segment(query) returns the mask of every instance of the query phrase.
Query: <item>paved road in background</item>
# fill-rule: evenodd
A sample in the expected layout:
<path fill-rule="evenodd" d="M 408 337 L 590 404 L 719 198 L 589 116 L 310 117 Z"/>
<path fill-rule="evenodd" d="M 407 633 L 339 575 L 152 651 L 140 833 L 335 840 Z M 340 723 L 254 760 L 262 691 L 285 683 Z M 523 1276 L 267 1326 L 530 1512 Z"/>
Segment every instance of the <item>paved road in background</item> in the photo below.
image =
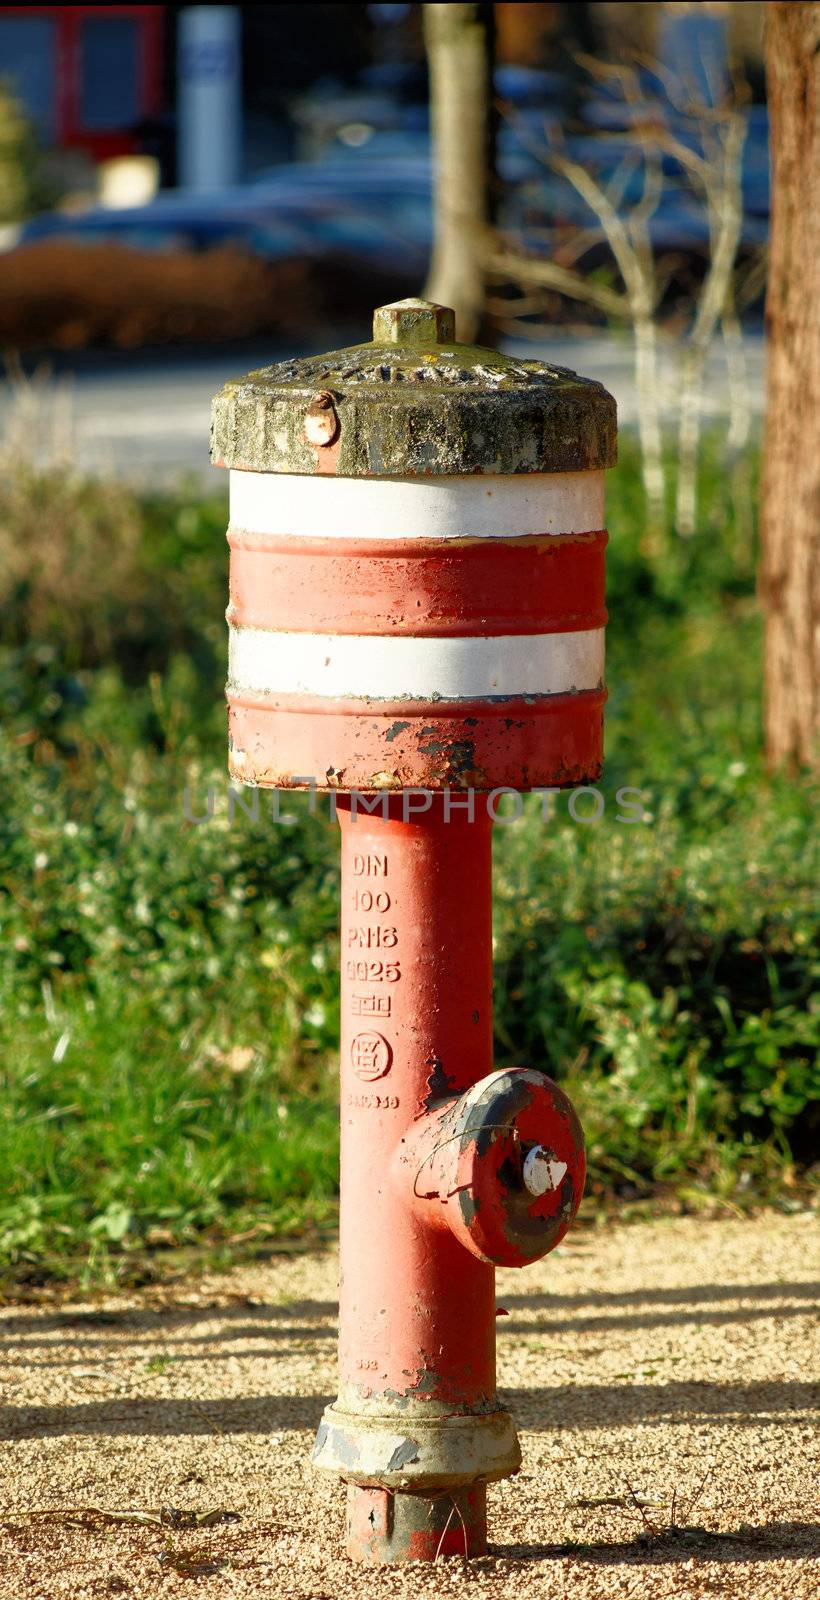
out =
<path fill-rule="evenodd" d="M 272 343 L 239 349 L 215 349 L 204 352 L 119 353 L 81 358 L 71 365 L 65 357 L 51 377 L 45 365 L 24 385 L 13 379 L 0 383 L 0 434 L 41 463 L 71 455 L 80 469 L 143 486 L 187 478 L 203 488 L 219 486 L 220 476 L 209 468 L 207 454 L 210 398 L 226 380 L 294 352 Z M 635 425 L 637 409 L 631 346 L 627 338 L 578 336 L 541 343 L 506 345 L 517 354 L 548 360 L 600 379 L 617 397 L 621 425 Z M 718 347 L 711 357 L 703 405 L 704 416 L 713 420 L 727 414 L 729 393 L 725 362 Z M 749 335 L 744 343 L 747 372 L 746 393 L 751 413 L 757 418 L 763 410 L 764 350 L 761 336 Z M 673 417 L 680 385 L 680 346 L 665 346 L 662 364 L 662 403 L 666 417 Z"/>

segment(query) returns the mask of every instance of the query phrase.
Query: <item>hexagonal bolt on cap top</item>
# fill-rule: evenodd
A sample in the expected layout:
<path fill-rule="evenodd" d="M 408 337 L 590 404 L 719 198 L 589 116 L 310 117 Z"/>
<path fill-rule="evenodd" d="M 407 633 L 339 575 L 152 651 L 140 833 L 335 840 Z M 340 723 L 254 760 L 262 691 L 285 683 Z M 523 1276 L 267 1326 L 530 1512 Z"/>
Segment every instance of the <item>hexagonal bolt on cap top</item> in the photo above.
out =
<path fill-rule="evenodd" d="M 439 344 L 455 341 L 455 314 L 452 309 L 422 299 L 408 298 L 376 309 L 373 318 L 373 342 L 379 344 L 414 345 Z"/>

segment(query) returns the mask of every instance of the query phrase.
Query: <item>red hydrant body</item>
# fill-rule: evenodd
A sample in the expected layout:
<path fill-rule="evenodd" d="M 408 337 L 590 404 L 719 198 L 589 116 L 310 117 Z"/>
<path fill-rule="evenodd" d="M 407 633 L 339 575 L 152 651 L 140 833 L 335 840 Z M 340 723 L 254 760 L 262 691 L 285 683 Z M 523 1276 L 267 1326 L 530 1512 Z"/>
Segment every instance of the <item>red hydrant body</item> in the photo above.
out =
<path fill-rule="evenodd" d="M 485 1417 L 495 1418 L 495 1296 L 493 1267 L 467 1252 L 423 1198 L 422 1160 L 412 1141 L 413 1125 L 446 1095 L 462 1093 L 492 1068 L 491 823 L 487 816 L 472 825 L 456 812 L 446 826 L 441 795 L 435 795 L 431 809 L 405 822 L 394 800 L 396 817 L 352 815 L 349 805 L 339 809 L 342 839 L 341 1170 L 340 1390 L 338 1403 L 326 1416 L 318 1446 L 319 1460 L 329 1443 L 335 1457 L 355 1452 L 361 1468 L 351 1479 L 349 1537 L 357 1552 L 427 1557 L 464 1550 L 466 1519 L 471 1548 L 483 1549 L 485 1518 L 482 1493 L 463 1494 L 479 1458 Z M 447 1483 L 445 1431 L 453 1414 L 464 1419 L 457 1442 L 456 1483 Z M 395 1501 L 384 1480 L 417 1485 L 428 1490 L 424 1504 L 404 1497 L 398 1505 L 407 1514 L 396 1528 Z M 510 1426 L 502 1429 L 500 1463 L 505 1473 L 517 1465 L 516 1439 Z M 374 1436 L 379 1417 L 392 1415 L 389 1438 Z M 439 1492 L 438 1515 L 430 1516 L 429 1479 Z M 376 1475 L 380 1488 L 358 1488 Z"/>
<path fill-rule="evenodd" d="M 350 1481 L 350 1550 L 362 1559 L 394 1560 L 481 1553 L 486 1543 L 485 1482 L 514 1473 L 521 1459 L 512 1418 L 498 1406 L 495 1389 L 495 1260 L 515 1265 L 536 1257 L 567 1228 L 582 1193 L 584 1166 L 581 1132 L 565 1098 L 537 1074 L 492 1073 L 491 822 L 483 797 L 428 795 L 425 809 L 409 813 L 404 797 L 386 800 L 372 816 L 349 802 L 339 805 L 342 839 L 342 902 L 340 1394 L 321 1425 L 316 1452 L 319 1463 L 333 1467 Z M 521 1183 L 524 1154 L 550 1136 L 561 1179 L 536 1200 Z M 482 1215 L 482 1180 L 497 1202 L 496 1214 Z M 468 1095 L 477 1086 L 485 1093 L 485 1109 Z"/>
<path fill-rule="evenodd" d="M 495 1266 L 533 1262 L 559 1242 L 580 1204 L 584 1179 L 583 1137 L 564 1092 L 533 1067 L 492 1071 L 491 839 L 497 791 L 587 782 L 601 771 L 603 700 L 603 469 L 614 461 L 614 403 L 599 386 L 565 373 L 457 346 L 447 310 L 411 300 L 376 312 L 374 345 L 267 370 L 225 390 L 215 405 L 214 458 L 231 469 L 231 771 L 245 783 L 334 790 L 342 840 L 341 989 L 341 1147 L 339 1396 L 320 1422 L 314 1460 L 348 1482 L 348 1549 L 358 1560 L 380 1562 L 480 1554 L 486 1547 L 486 1483 L 516 1472 L 521 1457 L 514 1424 L 495 1396 Z"/>

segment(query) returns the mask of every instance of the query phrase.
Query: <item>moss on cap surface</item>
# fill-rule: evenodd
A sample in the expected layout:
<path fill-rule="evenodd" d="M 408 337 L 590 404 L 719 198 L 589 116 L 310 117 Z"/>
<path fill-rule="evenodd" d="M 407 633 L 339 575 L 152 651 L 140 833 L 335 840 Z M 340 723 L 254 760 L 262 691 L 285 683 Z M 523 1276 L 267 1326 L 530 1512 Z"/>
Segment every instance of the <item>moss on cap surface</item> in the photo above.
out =
<path fill-rule="evenodd" d="M 324 355 L 287 360 L 228 383 L 213 401 L 211 455 L 215 465 L 257 471 L 308 474 L 327 471 L 349 477 L 581 471 L 611 467 L 616 459 L 616 408 L 614 398 L 597 382 L 560 367 L 507 357 L 493 350 L 459 344 L 448 337 L 448 310 L 422 301 L 407 301 L 377 310 L 374 320 L 380 339 Z M 310 441 L 305 419 L 318 400 L 326 410 L 331 403 L 339 423 L 325 447 Z"/>

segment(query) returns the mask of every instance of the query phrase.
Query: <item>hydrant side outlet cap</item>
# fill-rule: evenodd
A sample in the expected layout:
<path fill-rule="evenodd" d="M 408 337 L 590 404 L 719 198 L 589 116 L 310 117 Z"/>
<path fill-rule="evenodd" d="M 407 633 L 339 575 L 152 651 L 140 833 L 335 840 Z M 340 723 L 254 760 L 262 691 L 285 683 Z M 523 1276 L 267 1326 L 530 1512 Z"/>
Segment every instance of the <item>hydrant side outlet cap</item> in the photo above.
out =
<path fill-rule="evenodd" d="M 455 342 L 453 311 L 423 300 L 409 299 L 376 309 L 373 341 L 328 354 L 285 360 L 227 383 L 212 403 L 211 460 L 218 466 L 258 472 L 311 475 L 330 472 L 341 477 L 430 477 L 475 474 L 563 473 L 605 469 L 616 463 L 616 404 L 603 386 L 568 369 Z M 335 430 L 316 425 L 318 399 L 335 417 Z"/>

